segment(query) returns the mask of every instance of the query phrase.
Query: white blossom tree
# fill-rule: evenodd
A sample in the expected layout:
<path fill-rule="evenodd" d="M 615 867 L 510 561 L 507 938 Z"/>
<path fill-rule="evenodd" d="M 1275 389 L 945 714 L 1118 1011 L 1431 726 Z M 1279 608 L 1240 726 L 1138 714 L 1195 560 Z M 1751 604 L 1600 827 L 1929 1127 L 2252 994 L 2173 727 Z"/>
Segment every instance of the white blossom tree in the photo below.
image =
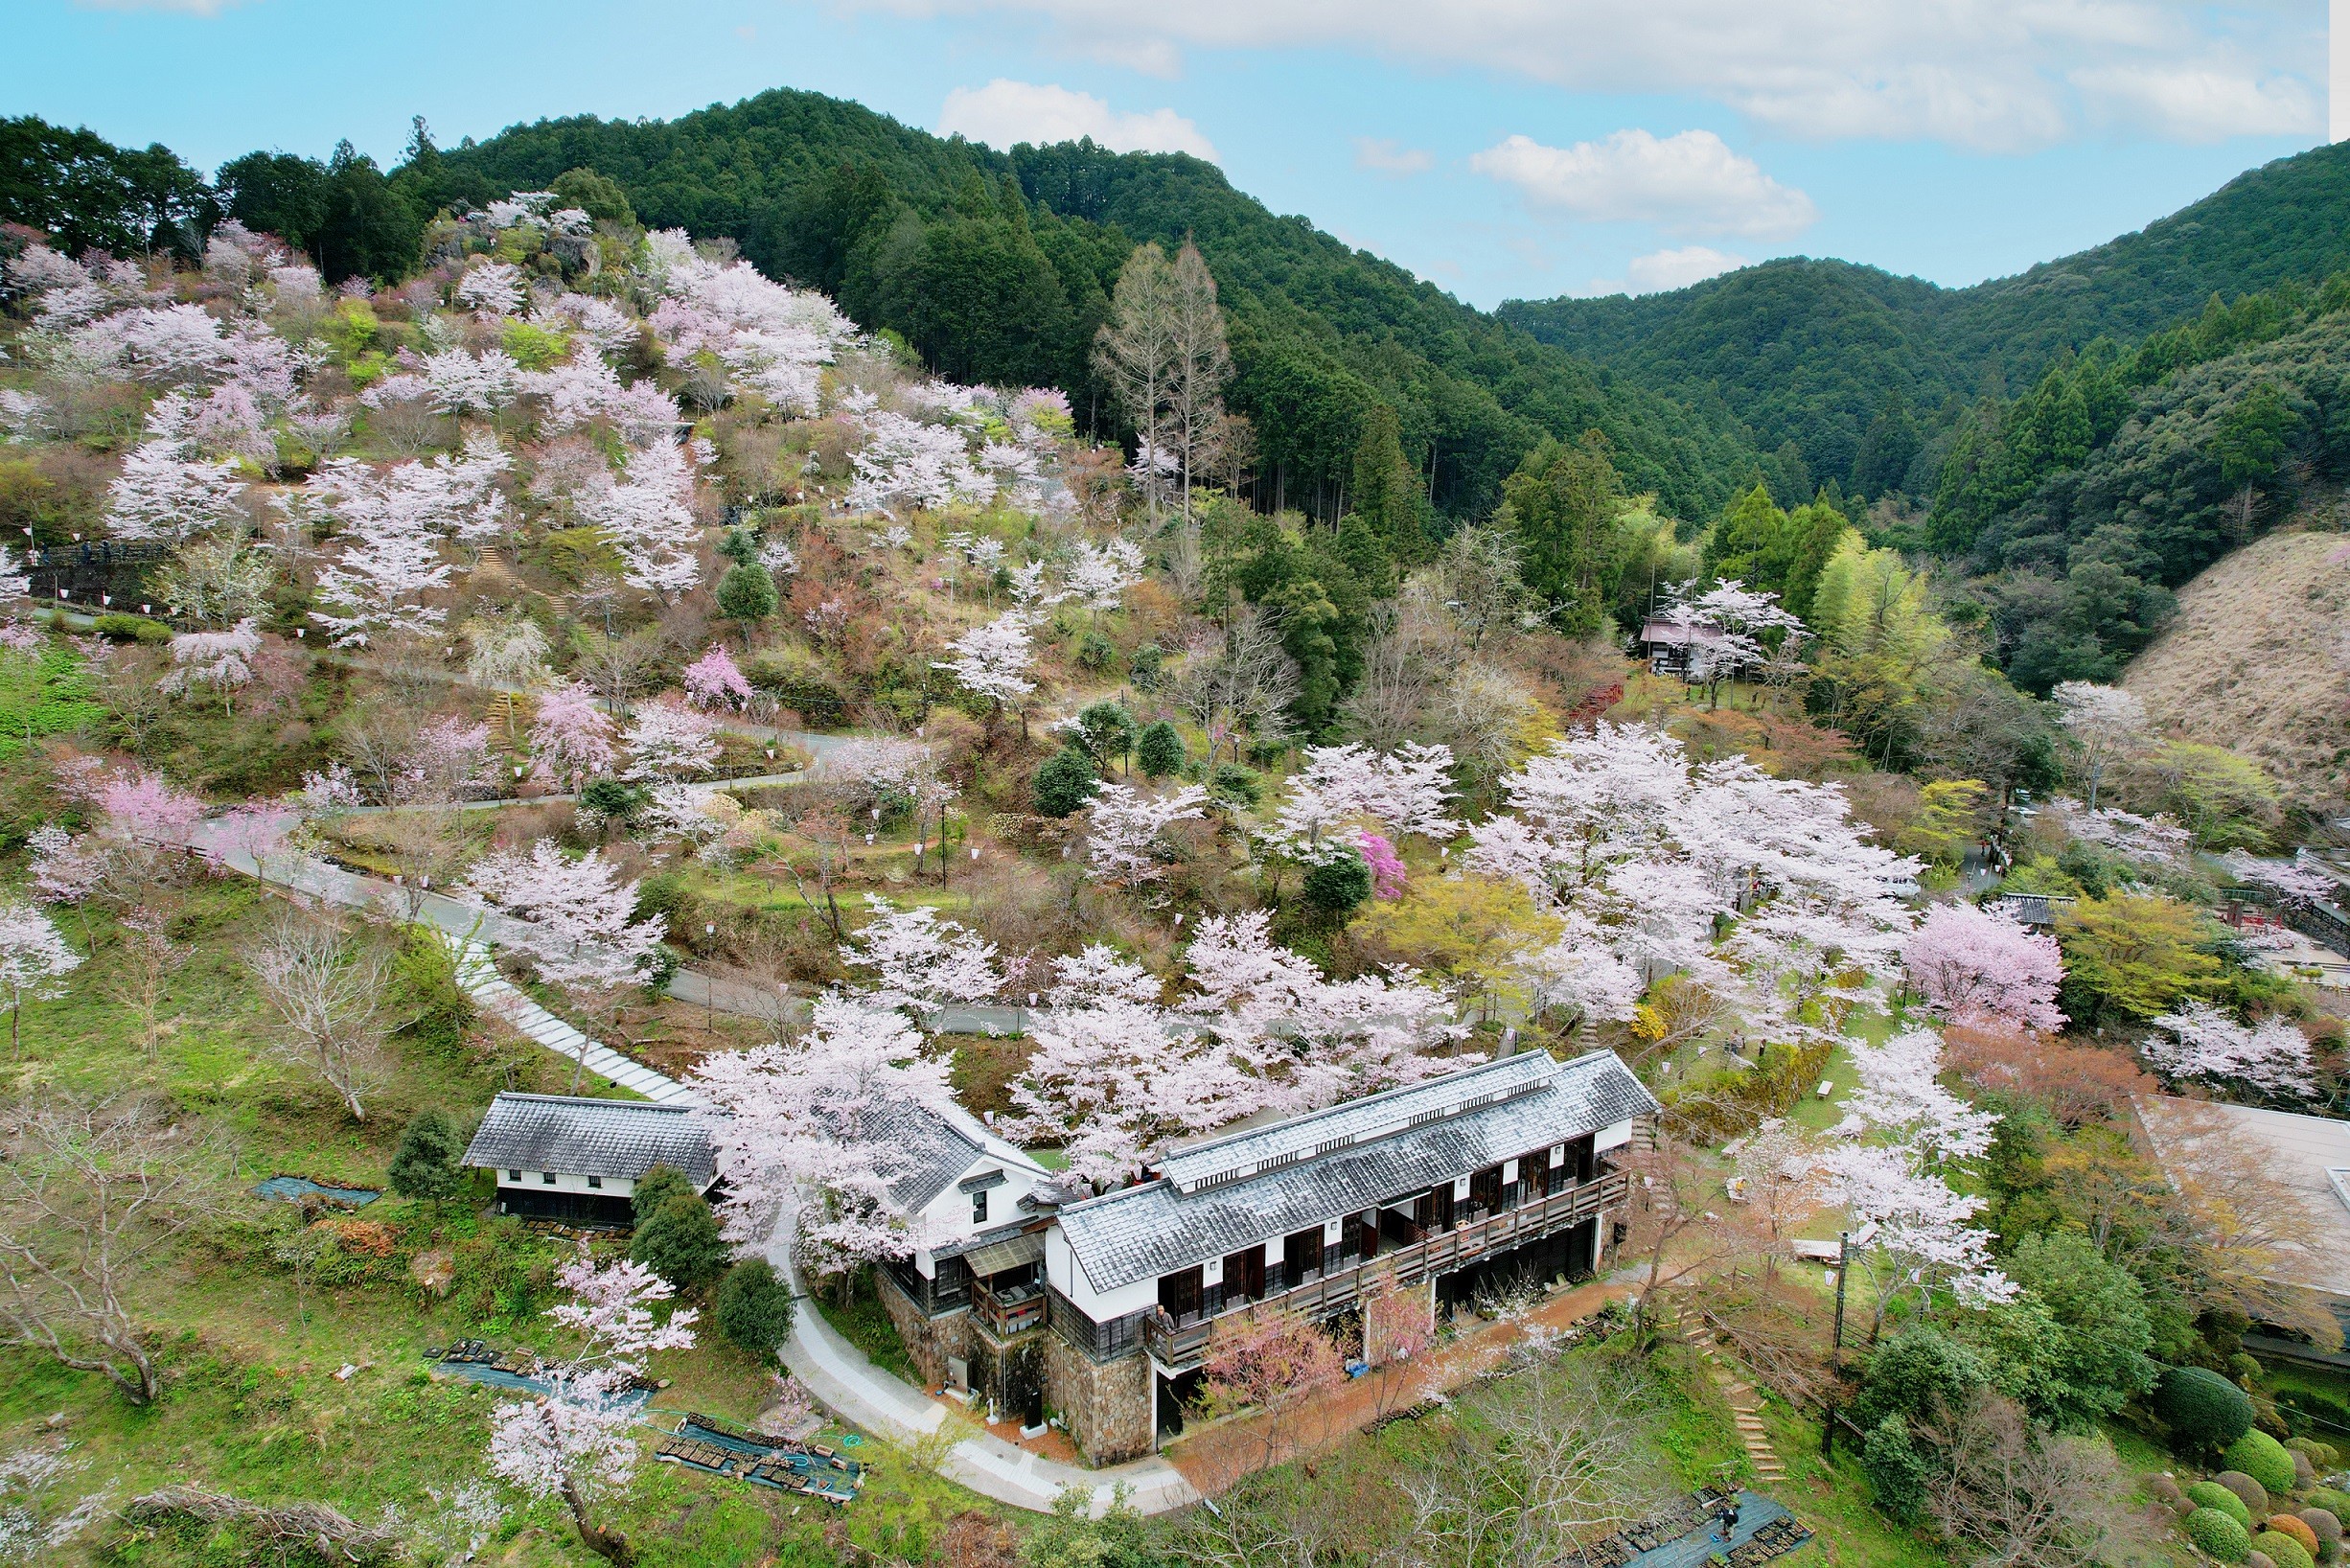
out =
<path fill-rule="evenodd" d="M 262 647 L 258 622 L 249 616 L 226 631 L 175 634 L 169 648 L 173 666 L 157 681 L 160 689 L 177 696 L 196 685 L 208 686 L 221 697 L 224 711 L 233 711 L 234 693 L 251 681 L 254 673 L 250 661 Z"/>
<path fill-rule="evenodd" d="M 382 1081 L 386 1069 L 380 1052 L 393 1023 L 385 1003 L 390 969 L 388 954 L 379 945 L 359 940 L 323 917 L 290 911 L 274 923 L 246 957 L 259 991 L 276 1016 L 278 1043 L 286 1059 L 320 1078 L 342 1101 L 355 1120 L 365 1120 L 364 1096 Z"/>
<path fill-rule="evenodd" d="M 709 717 L 671 699 L 647 703 L 624 736 L 632 759 L 622 776 L 644 780 L 675 780 L 686 774 L 712 772 L 719 759 L 715 722 Z"/>
<path fill-rule="evenodd" d="M 243 515 L 239 501 L 244 490 L 233 461 L 208 462 L 191 457 L 184 439 L 174 437 L 145 441 L 127 453 L 118 475 L 109 485 L 104 521 L 112 537 L 123 540 L 179 540 L 209 531 Z"/>
<path fill-rule="evenodd" d="M 672 441 L 659 441 L 630 452 L 622 479 L 585 492 L 577 502 L 583 520 L 605 531 L 622 559 L 626 581 L 666 600 L 701 582 L 701 527 L 692 508 L 693 481 L 686 452 Z"/>
<path fill-rule="evenodd" d="M 1133 1177 L 1167 1141 L 1206 1133 L 1261 1105 L 1260 1086 L 1236 1067 L 1229 1050 L 1209 1031 L 1180 1027 L 1156 1006 L 1108 996 L 1079 1005 L 1054 1008 L 1029 1021 L 1030 1059 L 1010 1086 L 1017 1131 L 1025 1138 L 1061 1145 L 1072 1170 L 1100 1186 L 1113 1186 Z"/>
<path fill-rule="evenodd" d="M 1034 691 L 1032 644 L 1026 615 L 1016 610 L 967 633 L 948 645 L 954 658 L 933 663 L 933 667 L 950 672 L 960 685 L 991 702 L 991 719 L 1008 702 L 1015 702 Z"/>
<path fill-rule="evenodd" d="M 1165 866 L 1156 851 L 1166 829 L 1180 821 L 1202 819 L 1209 796 L 1205 787 L 1184 786 L 1166 796 L 1153 796 L 1125 785 L 1105 784 L 1097 788 L 1087 810 L 1087 849 L 1089 865 L 1106 884 L 1129 886 L 1164 880 Z"/>
<path fill-rule="evenodd" d="M 653 1352 L 692 1348 L 697 1311 L 676 1307 L 661 1320 L 654 1309 L 674 1295 L 673 1286 L 640 1263 L 623 1259 L 596 1265 L 583 1241 L 579 1256 L 558 1271 L 558 1283 L 575 1299 L 550 1308 L 547 1315 L 582 1340 L 574 1353 L 545 1370 L 549 1392 L 541 1398 L 508 1401 L 492 1412 L 489 1456 L 494 1472 L 533 1497 L 563 1500 L 584 1545 L 622 1568 L 634 1562 L 634 1555 L 625 1535 L 593 1522 L 591 1505 L 628 1486 L 641 1454 L 632 1430 L 641 1416 L 641 1398 L 632 1394 Z"/>
<path fill-rule="evenodd" d="M 21 1007 L 27 1000 L 46 1000 L 61 995 L 64 977 L 81 965 L 83 957 L 74 952 L 47 915 L 19 897 L 0 898 L 0 994 L 6 995 L 11 1016 L 12 1054 L 21 1060 Z"/>
<path fill-rule="evenodd" d="M 336 524 L 345 542 L 336 560 L 318 574 L 316 597 L 327 609 L 311 611 L 337 646 L 362 646 L 386 634 L 429 634 L 443 625 L 449 611 L 426 600 L 447 586 L 454 566 L 441 557 L 437 524 L 444 519 L 439 496 L 430 488 L 398 482 L 348 458 L 331 460 L 312 474 L 298 497 L 279 497 L 279 504 L 298 519 L 319 515 Z"/>
<path fill-rule="evenodd" d="M 538 776 L 575 791 L 591 777 L 610 772 L 617 754 L 614 740 L 616 726 L 586 687 L 569 682 L 541 694 L 537 703 L 537 716 L 529 731 L 529 749 Z"/>
<path fill-rule="evenodd" d="M 898 907 L 878 896 L 869 900 L 871 917 L 841 950 L 841 960 L 852 968 L 871 971 L 875 979 L 868 996 L 871 1005 L 925 1011 L 951 1003 L 975 1003 L 996 995 L 1003 983 L 995 946 L 930 906 Z"/>
<path fill-rule="evenodd" d="M 576 860 L 566 858 L 551 839 L 540 839 L 527 855 L 499 850 L 482 858 L 472 869 L 466 889 L 516 917 L 513 943 L 528 955 L 547 982 L 601 995 L 640 980 L 666 928 L 662 915 L 634 920 L 638 885 L 621 879 L 620 868 L 592 849 Z M 586 1035 L 575 1067 L 573 1093 L 585 1072 Z"/>
<path fill-rule="evenodd" d="M 909 1171 L 913 1157 L 893 1135 L 907 1116 L 948 1117 L 955 1111 L 949 1060 L 924 1057 L 920 1038 L 898 1013 L 830 993 L 816 1002 L 810 1026 L 800 1038 L 704 1058 L 695 1082 L 717 1112 L 707 1122 L 727 1194 L 721 1206 L 726 1234 L 745 1250 L 764 1249 L 789 1220 L 801 1257 L 819 1272 L 829 1273 L 875 1259 L 907 1257 L 923 1241 L 915 1221 L 892 1194 L 892 1185 Z"/>
<path fill-rule="evenodd" d="M 1280 851 L 1306 863 L 1353 845 L 1352 835 L 1333 835 L 1332 830 L 1346 823 L 1372 822 L 1395 839 L 1414 833 L 1440 842 L 1458 834 L 1461 824 L 1443 815 L 1445 804 L 1457 796 L 1450 779 L 1454 760 L 1449 748 L 1406 742 L 1390 753 L 1354 744 L 1305 749 L 1305 767 L 1290 779 L 1285 796 L 1263 839 Z"/>
<path fill-rule="evenodd" d="M 2316 1093 L 2309 1042 L 2300 1030 L 2283 1019 L 2269 1019 L 2246 1026 L 2214 1003 L 2190 1000 L 2176 1010 L 2153 1020 L 2157 1034 L 2150 1035 L 2140 1048 L 2149 1064 L 2170 1080 L 2197 1079 L 2220 1084 L 2236 1083 L 2283 1098 L 2309 1098 Z"/>
<path fill-rule="evenodd" d="M 2147 743 L 2148 714 L 2142 699 L 2122 688 L 2073 680 L 2059 683 L 2052 691 L 2060 724 L 2077 756 L 2088 809 L 2094 813 L 2101 781 L 2111 766 L 2140 750 Z"/>

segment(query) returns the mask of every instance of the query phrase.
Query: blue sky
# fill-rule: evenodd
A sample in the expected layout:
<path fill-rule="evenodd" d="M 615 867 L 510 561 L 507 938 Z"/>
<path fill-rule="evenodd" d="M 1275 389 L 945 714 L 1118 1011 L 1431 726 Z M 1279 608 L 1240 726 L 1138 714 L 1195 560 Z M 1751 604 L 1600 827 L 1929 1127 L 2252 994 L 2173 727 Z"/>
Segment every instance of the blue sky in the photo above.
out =
<path fill-rule="evenodd" d="M 0 110 L 85 125 L 120 142 L 163 141 L 206 169 L 258 146 L 323 155 L 341 136 L 389 163 L 421 112 L 444 145 L 526 119 L 580 112 L 662 118 L 783 85 L 849 97 L 909 123 L 1004 145 L 1086 130 L 1111 145 L 1184 149 L 1213 156 L 1239 188 L 1407 266 L 1470 302 L 1675 286 L 1745 259 L 1829 254 L 1964 286 L 2140 227 L 2252 166 L 2324 139 L 2325 12 L 2319 0 L 2242 0 L 2230 10 L 2168 0 L 403 0 L 380 6 L 343 0 L 1 0 Z"/>

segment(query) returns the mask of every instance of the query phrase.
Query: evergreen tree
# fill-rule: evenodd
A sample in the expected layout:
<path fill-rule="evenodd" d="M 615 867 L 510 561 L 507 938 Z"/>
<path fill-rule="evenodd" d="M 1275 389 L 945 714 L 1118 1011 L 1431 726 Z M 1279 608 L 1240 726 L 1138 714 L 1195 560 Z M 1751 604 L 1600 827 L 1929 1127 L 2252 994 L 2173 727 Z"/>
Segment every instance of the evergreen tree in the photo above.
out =
<path fill-rule="evenodd" d="M 1923 444 L 1906 400 L 1898 389 L 1888 392 L 1862 438 L 1855 461 L 1852 478 L 1855 493 L 1864 500 L 1872 500 L 1900 489 Z"/>
<path fill-rule="evenodd" d="M 631 1258 L 645 1265 L 680 1289 L 692 1290 L 717 1278 L 726 1268 L 730 1253 L 708 1203 L 698 1194 L 687 1192 L 666 1197 L 635 1229 L 630 1250 Z"/>
<path fill-rule="evenodd" d="M 1595 429 L 1571 446 L 1546 442 L 1503 487 L 1514 516 L 1521 546 L 1524 582 L 1552 607 L 1555 626 L 1571 636 L 1588 636 L 1602 631 L 1625 550 L 1619 519 L 1625 499 L 1623 482 L 1611 459 L 1610 442 Z"/>
<path fill-rule="evenodd" d="M 420 1201 L 441 1203 L 456 1196 L 464 1180 L 463 1157 L 467 1146 L 464 1136 L 441 1111 L 427 1108 L 409 1119 L 389 1168 L 389 1187 L 398 1195 Z"/>
<path fill-rule="evenodd" d="M 1179 772 L 1186 763 L 1186 749 L 1180 734 L 1171 723 L 1161 719 L 1144 727 L 1137 741 L 1135 750 L 1136 762 L 1146 777 L 1156 779 Z"/>
<path fill-rule="evenodd" d="M 677 1168 L 664 1164 L 656 1164 L 635 1182 L 631 1197 L 634 1221 L 639 1227 L 648 1222 L 660 1206 L 670 1198 L 681 1195 L 696 1195 L 696 1190 L 689 1178 Z"/>
<path fill-rule="evenodd" d="M 714 1296 L 713 1316 L 719 1328 L 730 1343 L 762 1360 L 773 1357 L 794 1327 L 795 1303 L 790 1289 L 766 1257 L 749 1257 L 729 1268 Z"/>
<path fill-rule="evenodd" d="M 387 181 L 373 159 L 357 152 L 347 140 L 338 144 L 327 166 L 326 214 L 313 246 L 313 258 L 330 283 L 357 276 L 388 282 L 407 274 L 418 259 L 424 222 L 407 199 Z"/>
<path fill-rule="evenodd" d="M 1426 554 L 1426 538 L 1421 515 L 1423 503 L 1418 476 L 1402 450 L 1399 421 L 1394 407 L 1383 403 L 1374 404 L 1366 419 L 1354 454 L 1348 498 L 1349 510 L 1365 522 L 1373 536 L 1385 545 L 1390 561 L 1406 566 L 1418 563 Z"/>
<path fill-rule="evenodd" d="M 1082 747 L 1071 744 L 1039 766 L 1031 776 L 1030 796 L 1038 815 L 1063 819 L 1083 808 L 1091 797 L 1099 777 L 1094 759 Z"/>
<path fill-rule="evenodd" d="M 716 605 L 722 615 L 748 625 L 770 618 L 777 611 L 780 600 L 773 579 L 767 567 L 754 561 L 730 566 L 721 581 L 716 597 Z"/>
<path fill-rule="evenodd" d="M 1099 767 L 1106 769 L 1112 761 L 1123 757 L 1135 744 L 1136 730 L 1131 714 L 1118 703 L 1106 700 L 1090 704 L 1077 717 L 1078 731 L 1084 746 Z"/>
<path fill-rule="evenodd" d="M 326 168 L 314 160 L 289 153 L 255 151 L 221 166 L 215 184 L 224 199 L 227 215 L 255 232 L 272 234 L 297 249 L 311 250 L 325 225 L 331 196 Z"/>

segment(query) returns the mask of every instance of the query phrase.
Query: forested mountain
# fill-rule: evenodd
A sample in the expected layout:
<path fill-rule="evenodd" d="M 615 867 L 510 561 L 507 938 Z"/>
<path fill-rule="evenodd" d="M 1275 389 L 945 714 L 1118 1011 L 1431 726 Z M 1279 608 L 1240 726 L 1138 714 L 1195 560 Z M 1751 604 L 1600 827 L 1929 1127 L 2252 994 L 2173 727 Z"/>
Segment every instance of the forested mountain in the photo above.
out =
<path fill-rule="evenodd" d="M 734 237 L 756 265 L 826 288 L 860 320 L 899 331 L 945 373 L 976 380 L 1056 381 L 1091 406 L 1087 352 L 1119 265 L 1133 242 L 1196 241 L 1216 275 L 1232 323 L 1236 380 L 1230 401 L 1255 423 L 1261 480 L 1289 504 L 1335 515 L 1369 408 L 1391 404 L 1439 509 L 1460 517 L 1487 511 L 1521 456 L 1545 436 L 1573 437 L 1593 427 L 1607 434 L 1628 482 L 1684 517 L 1709 516 L 1754 469 L 1754 456 L 1733 419 L 1635 387 L 1610 389 L 1580 360 L 1456 301 L 1430 284 L 1235 191 L 1215 167 L 1184 155 L 1114 154 L 1088 142 L 998 152 L 958 139 L 945 141 L 849 103 L 780 89 L 671 121 L 639 123 L 580 117 L 514 127 L 486 142 L 441 153 L 450 178 L 480 177 L 499 189 L 543 186 L 567 170 L 588 166 L 618 183 L 646 223 Z"/>
<path fill-rule="evenodd" d="M 2177 213 L 2098 247 L 1962 290 L 1833 260 L 1767 262 L 1667 295 L 1506 302 L 1501 318 L 1654 389 L 1695 401 L 1716 395 L 1767 452 L 1791 443 L 1810 480 L 1833 479 L 1873 496 L 1897 487 L 1921 496 L 1933 492 L 1931 435 L 1954 423 L 1961 405 L 1987 392 L 2021 392 L 2063 348 L 2082 349 L 2102 335 L 2127 344 L 2197 312 L 2214 293 L 2231 298 L 2292 280 L 2314 284 L 2350 264 L 2350 147 L 2334 144 L 2257 168 Z"/>

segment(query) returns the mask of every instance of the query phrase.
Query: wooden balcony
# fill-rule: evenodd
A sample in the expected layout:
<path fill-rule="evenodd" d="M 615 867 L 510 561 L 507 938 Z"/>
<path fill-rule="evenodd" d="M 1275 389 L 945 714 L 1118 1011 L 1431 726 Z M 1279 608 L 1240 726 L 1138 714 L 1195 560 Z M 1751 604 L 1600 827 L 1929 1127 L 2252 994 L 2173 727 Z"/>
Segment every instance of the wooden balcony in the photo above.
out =
<path fill-rule="evenodd" d="M 1142 1320 L 1142 1338 L 1149 1354 L 1171 1370 L 1185 1370 L 1201 1363 L 1217 1321 L 1240 1312 L 1268 1311 L 1295 1312 L 1317 1319 L 1335 1315 L 1357 1303 L 1364 1292 L 1382 1278 L 1406 1285 L 1449 1273 L 1565 1229 L 1625 1202 L 1628 1176 L 1610 1171 L 1559 1193 L 1498 1212 L 1382 1254 L 1358 1265 L 1326 1271 L 1316 1280 L 1180 1325 L 1163 1309 Z"/>
<path fill-rule="evenodd" d="M 1023 1286 L 1000 1294 L 975 1280 L 970 1290 L 972 1315 L 993 1338 L 1000 1342 L 1044 1326 L 1047 1320 L 1048 1298 L 1042 1282 Z"/>

